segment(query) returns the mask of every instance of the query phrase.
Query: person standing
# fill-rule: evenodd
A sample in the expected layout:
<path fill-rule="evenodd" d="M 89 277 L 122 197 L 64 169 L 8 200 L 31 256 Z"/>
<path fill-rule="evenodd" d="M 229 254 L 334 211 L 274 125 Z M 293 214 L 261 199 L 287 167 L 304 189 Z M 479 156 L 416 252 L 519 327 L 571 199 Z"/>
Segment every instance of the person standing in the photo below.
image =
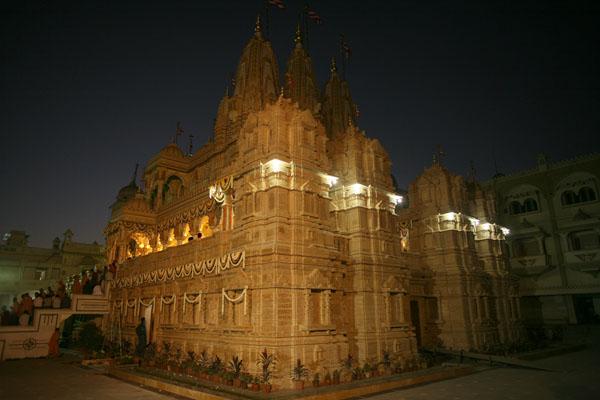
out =
<path fill-rule="evenodd" d="M 147 335 L 145 323 L 145 319 L 146 318 L 142 317 L 140 323 L 136 328 L 136 333 L 138 340 L 137 348 L 136 351 L 139 356 L 142 356 L 147 343 Z"/>
<path fill-rule="evenodd" d="M 60 354 L 59 345 L 60 333 L 59 328 L 55 328 L 55 330 L 52 335 L 49 341 L 48 346 L 49 346 L 48 357 L 58 357 Z"/>

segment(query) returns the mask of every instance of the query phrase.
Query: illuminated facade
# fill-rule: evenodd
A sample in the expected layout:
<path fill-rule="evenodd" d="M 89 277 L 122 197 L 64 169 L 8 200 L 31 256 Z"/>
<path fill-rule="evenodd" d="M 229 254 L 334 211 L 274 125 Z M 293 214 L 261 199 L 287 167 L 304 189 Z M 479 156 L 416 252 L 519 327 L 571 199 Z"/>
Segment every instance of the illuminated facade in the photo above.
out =
<path fill-rule="evenodd" d="M 218 107 L 213 140 L 189 157 L 171 143 L 148 162 L 144 172 L 144 192 L 133 183 L 121 190 L 106 231 L 108 260 L 121 263 L 111 294 L 112 319 L 123 318 L 125 335 L 134 338 L 134 325 L 145 315 L 153 342 L 169 341 L 184 349 L 205 350 L 226 359 L 238 354 L 252 370 L 259 351 L 266 347 L 276 353 L 276 384 L 290 386 L 289 371 L 299 357 L 313 372 L 332 371 L 349 353 L 362 362 L 380 360 L 386 350 L 407 361 L 415 357 L 418 345 L 429 346 L 440 344 L 455 348 L 479 348 L 503 341 L 517 340 L 519 330 L 515 283 L 507 274 L 502 255 L 503 229 L 491 223 L 494 214 L 490 200 L 476 184 L 469 185 L 436 163 L 409 188 L 410 207 L 404 208 L 392 184 L 390 159 L 382 145 L 356 128 L 356 111 L 347 82 L 341 79 L 333 62 L 330 77 L 321 95 L 299 32 L 288 63 L 284 88 L 280 88 L 279 69 L 271 47 L 258 27 L 244 49 L 237 69 L 234 94 L 224 96 Z"/>

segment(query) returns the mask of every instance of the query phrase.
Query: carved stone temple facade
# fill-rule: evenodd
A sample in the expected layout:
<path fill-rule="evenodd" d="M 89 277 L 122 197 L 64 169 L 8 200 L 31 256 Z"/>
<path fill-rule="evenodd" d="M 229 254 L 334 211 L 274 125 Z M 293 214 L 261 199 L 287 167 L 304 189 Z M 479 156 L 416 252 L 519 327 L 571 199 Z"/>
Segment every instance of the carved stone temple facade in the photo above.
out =
<path fill-rule="evenodd" d="M 330 77 L 321 94 L 299 32 L 287 65 L 284 87 L 280 87 L 279 67 L 269 41 L 264 38 L 258 23 L 238 62 L 233 95 L 225 95 L 218 106 L 213 139 L 192 155 L 185 155 L 176 144 L 169 144 L 147 163 L 143 176 L 144 191 L 134 181 L 120 191 L 106 230 L 108 260 L 119 263 L 119 271 L 111 290 L 111 327 L 120 319 L 123 335 L 134 341 L 134 326 L 145 315 L 151 342 L 171 342 L 185 350 L 206 351 L 227 360 L 237 354 L 253 372 L 258 354 L 265 347 L 276 356 L 275 382 L 285 387 L 292 384 L 289 373 L 298 357 L 314 372 L 339 368 L 339 362 L 349 354 L 361 362 L 380 360 L 386 350 L 405 360 L 413 360 L 420 345 L 470 349 L 518 340 L 520 329 L 516 281 L 507 272 L 502 251 L 505 230 L 494 224 L 493 199 L 478 186 L 450 173 L 437 161 L 409 189 L 410 206 L 393 188 L 390 157 L 377 139 L 368 138 L 355 124 L 356 110 L 347 85 L 332 62 Z"/>

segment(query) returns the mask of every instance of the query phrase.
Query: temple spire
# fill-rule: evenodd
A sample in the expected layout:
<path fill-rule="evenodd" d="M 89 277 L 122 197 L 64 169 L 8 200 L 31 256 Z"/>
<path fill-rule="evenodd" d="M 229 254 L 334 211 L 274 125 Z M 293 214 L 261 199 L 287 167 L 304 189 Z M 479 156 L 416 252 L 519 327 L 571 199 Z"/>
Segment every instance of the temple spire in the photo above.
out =
<path fill-rule="evenodd" d="M 260 17 L 260 14 L 258 14 L 256 19 L 254 31 L 256 36 L 261 37 L 262 35 L 262 29 Z"/>
<path fill-rule="evenodd" d="M 332 57 L 330 67 L 331 75 L 325 86 L 323 93 L 322 106 L 322 118 L 329 137 L 341 134 L 346 131 L 349 125 L 356 126 L 357 108 L 352 99 L 348 83 L 338 75 L 335 57 Z"/>
<path fill-rule="evenodd" d="M 318 115 L 320 110 L 319 93 L 315 78 L 311 59 L 302 44 L 303 38 L 299 22 L 296 27 L 294 38 L 294 46 L 287 63 L 287 69 L 285 74 L 284 91 L 286 97 L 297 103 L 301 110 L 307 109 L 312 112 L 314 116 Z"/>

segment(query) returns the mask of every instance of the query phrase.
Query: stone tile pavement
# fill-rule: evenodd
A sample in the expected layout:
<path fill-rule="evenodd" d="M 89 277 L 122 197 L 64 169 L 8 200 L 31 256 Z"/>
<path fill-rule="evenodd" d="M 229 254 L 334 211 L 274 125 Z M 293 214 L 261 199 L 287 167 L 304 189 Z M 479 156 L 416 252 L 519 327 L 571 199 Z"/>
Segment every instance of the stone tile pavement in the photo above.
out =
<path fill-rule="evenodd" d="M 527 369 L 501 367 L 490 369 L 471 375 L 459 378 L 407 389 L 390 392 L 369 397 L 370 400 L 417 400 L 421 399 L 434 400 L 561 400 L 587 400 L 600 399 L 600 329 L 595 329 L 588 333 L 587 343 L 589 347 L 581 351 L 535 361 L 533 363 L 559 371 L 551 372 Z"/>
<path fill-rule="evenodd" d="M 67 357 L 61 357 L 55 360 L 39 359 L 16 360 L 0 362 L 0 400 L 52 400 L 56 399 L 89 400 L 95 399 L 108 400 L 173 400 L 174 398 L 108 377 L 96 370 L 81 367 L 73 363 L 74 360 Z"/>

